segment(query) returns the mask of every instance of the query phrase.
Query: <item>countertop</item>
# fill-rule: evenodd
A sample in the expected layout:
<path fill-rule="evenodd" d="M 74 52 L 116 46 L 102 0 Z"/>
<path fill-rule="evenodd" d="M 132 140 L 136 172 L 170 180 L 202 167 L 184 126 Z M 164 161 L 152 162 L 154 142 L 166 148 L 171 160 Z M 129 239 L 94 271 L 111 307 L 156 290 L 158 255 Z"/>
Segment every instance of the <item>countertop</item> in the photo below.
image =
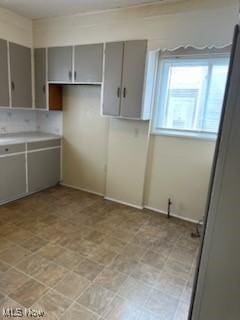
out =
<path fill-rule="evenodd" d="M 19 133 L 12 133 L 0 134 L 0 145 L 5 145 L 23 143 L 28 143 L 37 141 L 41 141 L 57 139 L 61 139 L 63 137 L 59 135 L 58 135 L 41 132 L 21 132 Z"/>

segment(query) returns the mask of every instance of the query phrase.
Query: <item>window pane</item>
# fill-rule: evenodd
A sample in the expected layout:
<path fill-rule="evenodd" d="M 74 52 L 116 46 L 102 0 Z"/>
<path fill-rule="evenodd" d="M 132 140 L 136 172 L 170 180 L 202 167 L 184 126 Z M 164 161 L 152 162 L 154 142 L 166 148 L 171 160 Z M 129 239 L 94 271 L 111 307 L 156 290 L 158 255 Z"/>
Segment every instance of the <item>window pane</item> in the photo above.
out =
<path fill-rule="evenodd" d="M 208 71 L 208 66 L 200 66 L 190 65 L 188 66 L 174 66 L 170 67 L 169 72 L 169 85 L 168 85 L 166 102 L 165 111 L 165 119 L 163 122 L 163 127 L 167 128 L 188 130 L 197 129 L 197 120 L 198 114 L 202 104 L 205 91 L 205 87 L 206 79 Z"/>
<path fill-rule="evenodd" d="M 162 129 L 184 131 L 190 131 L 213 133 L 217 133 L 219 125 L 227 77 L 229 62 L 229 58 L 192 59 L 179 59 L 175 58 L 173 59 L 163 60 L 162 64 L 156 117 L 154 123 L 157 129 Z"/>
<path fill-rule="evenodd" d="M 203 121 L 203 131 L 216 132 L 218 131 L 222 107 L 224 96 L 226 83 L 228 71 L 228 67 L 225 65 L 214 65 L 212 71 L 212 75 L 209 89 L 209 93 L 207 99 L 206 109 Z"/>

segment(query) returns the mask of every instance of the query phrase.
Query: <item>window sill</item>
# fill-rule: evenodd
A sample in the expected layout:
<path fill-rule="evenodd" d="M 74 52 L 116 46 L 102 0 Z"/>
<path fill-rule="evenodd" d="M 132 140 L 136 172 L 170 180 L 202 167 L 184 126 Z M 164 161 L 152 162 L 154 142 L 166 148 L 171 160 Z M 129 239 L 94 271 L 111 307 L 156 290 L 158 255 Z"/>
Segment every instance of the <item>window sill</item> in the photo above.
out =
<path fill-rule="evenodd" d="M 180 138 L 192 139 L 205 140 L 212 141 L 216 141 L 217 139 L 217 134 L 206 133 L 200 132 L 192 132 L 172 130 L 158 129 L 154 129 L 151 133 L 151 135 L 155 135 Z"/>

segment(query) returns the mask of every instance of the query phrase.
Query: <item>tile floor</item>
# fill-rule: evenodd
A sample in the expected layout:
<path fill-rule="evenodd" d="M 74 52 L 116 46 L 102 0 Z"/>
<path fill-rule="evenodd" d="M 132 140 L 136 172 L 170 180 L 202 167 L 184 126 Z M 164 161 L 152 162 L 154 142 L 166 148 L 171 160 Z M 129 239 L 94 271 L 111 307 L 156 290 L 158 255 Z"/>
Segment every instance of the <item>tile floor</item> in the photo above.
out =
<path fill-rule="evenodd" d="M 176 219 L 167 220 L 165 216 L 148 211 L 142 211 L 107 201 L 97 196 L 63 187 L 56 187 L 0 207 L 0 313 L 3 318 L 2 307 L 23 308 L 45 312 L 43 319 L 88 320 L 186 320 L 189 306 L 193 278 L 199 241 L 189 236 L 194 226 Z"/>

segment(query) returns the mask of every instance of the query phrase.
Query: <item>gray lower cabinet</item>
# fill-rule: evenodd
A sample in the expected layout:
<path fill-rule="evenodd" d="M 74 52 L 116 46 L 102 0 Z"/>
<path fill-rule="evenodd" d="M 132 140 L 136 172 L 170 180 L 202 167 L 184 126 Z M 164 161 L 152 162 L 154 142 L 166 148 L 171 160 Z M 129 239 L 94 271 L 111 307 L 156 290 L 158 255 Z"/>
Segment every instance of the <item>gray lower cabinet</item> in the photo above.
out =
<path fill-rule="evenodd" d="M 73 77 L 72 63 L 73 47 L 71 46 L 67 46 L 65 47 L 54 47 L 48 48 L 48 81 L 53 82 L 57 82 L 72 83 Z"/>
<path fill-rule="evenodd" d="M 30 152 L 27 154 L 28 170 L 28 184 L 30 193 L 34 192 L 56 185 L 60 180 L 60 148 L 55 148 L 57 149 L 52 149 Z"/>
<path fill-rule="evenodd" d="M 133 41 L 110 43 L 106 44 L 105 53 L 104 87 L 103 92 L 103 102 L 102 111 L 103 115 L 134 119 L 143 119 L 143 105 L 142 101 L 144 92 L 145 70 L 145 65 L 147 49 L 147 40 L 135 40 Z"/>
<path fill-rule="evenodd" d="M 46 89 L 47 91 L 46 82 L 46 49 L 44 48 L 36 48 L 38 49 L 34 49 L 34 58 L 35 78 L 35 107 L 38 109 L 47 109 L 47 100 Z"/>
<path fill-rule="evenodd" d="M 8 107 L 9 105 L 9 86 L 8 67 L 8 54 L 7 41 L 5 40 L 0 39 L 0 107 Z"/>
<path fill-rule="evenodd" d="M 21 154 L 17 155 L 11 155 L 4 157 L 0 157 L 0 202 L 6 202 L 13 199 L 20 197 L 26 194 L 26 171 L 25 158 L 25 154 Z"/>
<path fill-rule="evenodd" d="M 103 54 L 103 44 L 91 44 L 89 45 L 79 45 L 74 48 L 75 52 L 74 57 L 75 57 L 74 62 L 74 69 L 75 67 L 74 76 L 74 82 L 85 82 L 89 83 L 94 82 L 102 82 Z"/>
<path fill-rule="evenodd" d="M 12 107 L 17 108 L 32 108 L 32 70 L 31 53 L 31 49 L 14 43 L 9 43 L 10 64 L 11 82 Z"/>

